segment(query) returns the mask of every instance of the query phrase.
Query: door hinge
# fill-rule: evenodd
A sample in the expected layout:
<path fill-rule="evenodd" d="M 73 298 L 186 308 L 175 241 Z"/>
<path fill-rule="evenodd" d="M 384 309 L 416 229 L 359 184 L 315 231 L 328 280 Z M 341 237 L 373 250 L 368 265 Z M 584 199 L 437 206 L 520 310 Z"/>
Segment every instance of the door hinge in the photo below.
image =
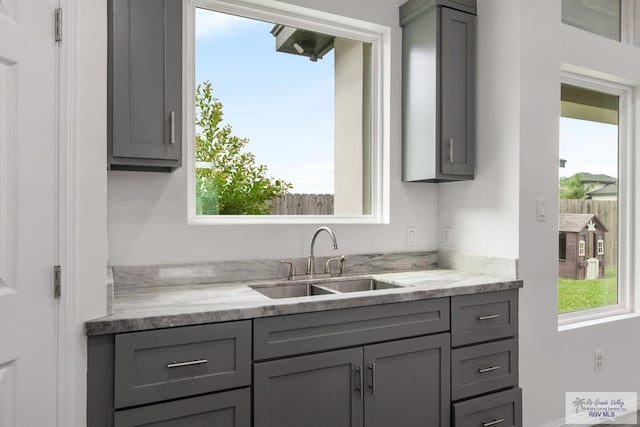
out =
<path fill-rule="evenodd" d="M 62 27 L 63 23 L 63 12 L 62 8 L 57 8 L 55 11 L 55 41 L 60 43 L 63 39 Z"/>
<path fill-rule="evenodd" d="M 62 275 L 61 266 L 59 265 L 54 265 L 54 298 L 58 299 L 59 298 L 61 297 L 62 293 Z"/>

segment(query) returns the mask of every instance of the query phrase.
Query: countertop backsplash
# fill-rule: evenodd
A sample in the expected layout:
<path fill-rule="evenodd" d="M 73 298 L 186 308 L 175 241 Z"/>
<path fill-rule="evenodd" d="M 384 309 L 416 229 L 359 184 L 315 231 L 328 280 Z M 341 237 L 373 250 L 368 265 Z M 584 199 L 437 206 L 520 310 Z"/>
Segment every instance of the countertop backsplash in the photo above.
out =
<path fill-rule="evenodd" d="M 215 261 L 203 263 L 125 266 L 110 266 L 107 270 L 107 315 L 114 315 L 116 295 L 130 294 L 146 288 L 153 288 L 154 293 L 165 287 L 173 292 L 181 286 L 192 288 L 193 285 L 222 284 L 260 280 L 286 280 L 289 266 L 280 264 L 278 259 Z M 350 276 L 356 275 L 393 273 L 447 269 L 494 276 L 512 280 L 517 279 L 517 260 L 448 252 L 426 251 L 346 255 L 346 274 Z M 286 260 L 294 263 L 297 275 L 305 275 L 307 257 L 287 258 Z M 321 272 L 330 256 L 316 256 L 316 270 Z"/>
<path fill-rule="evenodd" d="M 113 280 L 116 288 L 148 287 L 222 283 L 259 280 L 287 279 L 288 265 L 280 264 L 278 259 L 259 259 L 253 260 L 214 261 L 206 263 L 127 266 L 112 266 Z M 399 272 L 421 270 L 430 270 L 438 268 L 438 253 L 433 250 L 423 252 L 405 252 L 382 254 L 364 254 L 346 255 L 346 275 Z M 305 257 L 283 259 L 294 263 L 298 275 L 304 275 L 307 261 Z M 315 256 L 316 271 L 322 272 L 329 256 Z M 338 251 L 333 257 L 342 255 Z"/>

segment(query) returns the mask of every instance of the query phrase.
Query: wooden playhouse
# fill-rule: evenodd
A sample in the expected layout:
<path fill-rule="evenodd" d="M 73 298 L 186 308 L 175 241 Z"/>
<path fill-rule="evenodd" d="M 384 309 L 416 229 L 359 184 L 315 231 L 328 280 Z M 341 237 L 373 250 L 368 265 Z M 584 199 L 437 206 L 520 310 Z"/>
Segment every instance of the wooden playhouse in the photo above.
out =
<path fill-rule="evenodd" d="M 600 278 L 604 276 L 605 262 L 605 235 L 608 231 L 595 214 L 582 214 L 564 213 L 559 215 L 559 276 L 579 280 Z"/>

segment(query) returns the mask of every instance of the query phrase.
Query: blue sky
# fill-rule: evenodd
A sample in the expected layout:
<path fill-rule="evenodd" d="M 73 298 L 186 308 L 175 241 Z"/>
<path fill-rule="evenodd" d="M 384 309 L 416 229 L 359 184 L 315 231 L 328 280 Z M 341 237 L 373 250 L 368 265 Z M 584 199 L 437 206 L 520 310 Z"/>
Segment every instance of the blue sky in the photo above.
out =
<path fill-rule="evenodd" d="M 198 9 L 196 13 L 196 84 L 208 80 L 212 82 L 214 95 L 223 103 L 224 122 L 231 125 L 236 136 L 250 139 L 247 149 L 255 154 L 257 162 L 268 165 L 268 175 L 294 183 L 293 193 L 333 193 L 334 131 L 334 70 L 333 51 L 315 63 L 304 57 L 275 51 L 275 38 L 269 33 L 274 24 Z"/>
<path fill-rule="evenodd" d="M 568 160 L 565 167 L 559 169 L 561 177 L 570 176 L 579 172 L 587 172 L 595 174 L 604 174 L 614 177 L 618 177 L 618 126 L 583 120 L 560 117 L 560 158 Z"/>

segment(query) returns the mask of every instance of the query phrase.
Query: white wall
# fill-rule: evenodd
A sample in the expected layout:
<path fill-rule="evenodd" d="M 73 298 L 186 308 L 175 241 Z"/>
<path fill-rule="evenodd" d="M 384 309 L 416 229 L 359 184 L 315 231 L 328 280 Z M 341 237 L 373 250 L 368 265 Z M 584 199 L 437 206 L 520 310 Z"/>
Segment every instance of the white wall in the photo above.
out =
<path fill-rule="evenodd" d="M 111 171 L 108 176 L 108 209 L 109 263 L 113 265 L 204 261 L 213 260 L 259 258 L 283 258 L 307 255 L 310 236 L 317 225 L 291 225 L 193 226 L 187 224 L 187 171 L 185 166 L 171 174 L 161 174 Z M 400 181 L 400 136 L 401 33 L 398 21 L 398 0 L 361 0 L 345 2 L 338 0 L 290 0 L 295 4 L 389 26 L 392 30 L 391 103 L 391 200 L 390 225 L 336 225 L 331 227 L 337 235 L 341 253 L 358 253 L 378 251 L 431 250 L 436 249 L 436 186 L 431 184 L 405 184 Z M 416 226 L 416 246 L 406 246 L 406 226 Z M 329 245 L 320 243 L 317 252 L 323 254 L 329 250 Z"/>
<path fill-rule="evenodd" d="M 520 296 L 520 383 L 524 391 L 524 426 L 534 427 L 562 425 L 564 418 L 564 392 L 569 391 L 640 391 L 640 368 L 637 363 L 640 345 L 635 338 L 640 322 L 637 318 L 606 323 L 559 332 L 557 322 L 557 217 L 552 214 L 546 222 L 537 222 L 535 212 L 537 199 L 547 199 L 549 213 L 557 212 L 558 186 L 557 182 L 560 76 L 561 63 L 594 70 L 596 75 L 618 75 L 618 81 L 638 86 L 640 82 L 640 52 L 637 48 L 618 44 L 560 24 L 560 3 L 556 0 L 520 1 L 479 0 L 478 174 L 475 182 L 439 187 L 439 216 L 441 224 L 454 227 L 454 250 L 519 258 L 519 273 L 525 284 Z M 604 351 L 604 368 L 598 374 L 593 371 L 593 353 L 596 348 Z"/>
<path fill-rule="evenodd" d="M 364 129 L 362 125 L 364 117 L 363 101 L 365 93 L 363 81 L 364 77 L 365 61 L 364 43 L 343 38 L 334 38 L 334 98 L 335 102 L 334 121 L 335 130 L 334 167 L 334 213 L 338 215 L 363 215 L 364 187 L 362 181 L 364 171 L 363 162 L 364 156 L 363 151 Z"/>
<path fill-rule="evenodd" d="M 520 59 L 519 52 L 520 26 L 517 18 L 520 8 L 520 1 L 479 0 L 478 8 L 477 95 L 477 135 L 475 180 L 466 182 L 440 184 L 439 189 L 438 205 L 439 233 L 442 237 L 442 227 L 451 227 L 453 246 L 443 248 L 466 253 L 511 258 L 517 258 L 518 244 L 518 169 L 520 119 L 519 115 L 520 95 Z"/>
<path fill-rule="evenodd" d="M 71 263 L 62 268 L 72 267 L 73 271 L 67 271 L 72 282 L 63 284 L 63 299 L 74 308 L 68 314 L 65 325 L 69 338 L 65 343 L 64 354 L 70 359 L 65 361 L 69 376 L 61 379 L 61 399 L 70 402 L 62 411 L 62 425 L 83 426 L 86 421 L 86 359 L 87 345 L 84 330 L 84 321 L 106 315 L 106 267 L 107 254 L 106 203 L 107 197 L 106 152 L 107 26 L 105 1 L 70 0 L 65 5 L 65 25 L 64 44 L 70 51 L 71 58 L 70 69 L 70 130 L 69 141 L 73 153 L 74 165 L 69 171 L 73 180 L 71 192 L 75 202 L 70 211 L 72 236 L 70 243 L 74 248 Z M 63 305 L 60 310 L 69 310 Z"/>

